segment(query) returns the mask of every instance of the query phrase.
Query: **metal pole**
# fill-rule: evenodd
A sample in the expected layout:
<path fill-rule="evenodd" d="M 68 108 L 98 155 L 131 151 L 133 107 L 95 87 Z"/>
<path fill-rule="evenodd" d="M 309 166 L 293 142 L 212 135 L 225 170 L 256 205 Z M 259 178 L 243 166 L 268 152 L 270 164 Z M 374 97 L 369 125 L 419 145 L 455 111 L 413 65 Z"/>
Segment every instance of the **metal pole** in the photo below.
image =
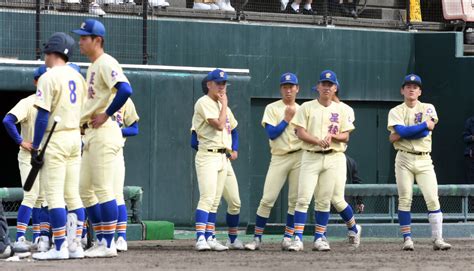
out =
<path fill-rule="evenodd" d="M 407 11 L 406 18 L 406 24 L 408 29 L 410 29 L 411 24 L 410 11 L 410 1 L 412 0 L 407 0 L 406 3 L 406 13 Z"/>
<path fill-rule="evenodd" d="M 35 45 L 35 56 L 38 61 L 41 57 L 40 38 L 41 40 L 40 31 L 40 20 L 41 4 L 41 0 L 36 0 L 36 7 L 35 26 L 35 34 L 36 38 Z"/>
<path fill-rule="evenodd" d="M 148 33 L 147 28 L 148 28 L 147 24 L 148 16 L 148 10 L 147 12 L 148 6 L 148 0 L 143 0 L 142 4 L 143 8 L 143 19 L 142 38 L 142 54 L 143 52 L 142 60 L 142 64 L 148 64 L 147 44 L 147 39 Z"/>

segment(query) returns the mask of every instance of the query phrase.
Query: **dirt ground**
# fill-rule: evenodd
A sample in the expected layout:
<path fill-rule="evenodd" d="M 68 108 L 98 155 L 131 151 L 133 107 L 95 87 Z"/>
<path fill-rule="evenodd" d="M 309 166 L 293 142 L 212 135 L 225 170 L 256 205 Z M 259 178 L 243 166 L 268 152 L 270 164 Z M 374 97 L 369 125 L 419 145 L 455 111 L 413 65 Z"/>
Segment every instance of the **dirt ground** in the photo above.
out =
<path fill-rule="evenodd" d="M 330 240 L 331 252 L 317 252 L 311 251 L 312 245 L 308 236 L 304 252 L 284 252 L 280 250 L 279 242 L 274 241 L 266 242 L 260 251 L 197 252 L 193 250 L 194 240 L 154 241 L 139 241 L 129 242 L 129 252 L 120 253 L 118 258 L 100 259 L 90 259 L 59 261 L 41 261 L 23 260 L 19 262 L 0 262 L 0 270 L 85 270 L 89 271 L 98 270 L 225 270 L 299 270 L 321 269 L 344 270 L 472 270 L 474 263 L 474 239 L 462 239 L 448 240 L 454 247 L 448 251 L 433 251 L 430 241 L 426 239 L 415 240 L 415 252 L 400 251 L 401 245 L 400 239 L 365 239 L 357 251 L 349 250 L 344 240 Z"/>

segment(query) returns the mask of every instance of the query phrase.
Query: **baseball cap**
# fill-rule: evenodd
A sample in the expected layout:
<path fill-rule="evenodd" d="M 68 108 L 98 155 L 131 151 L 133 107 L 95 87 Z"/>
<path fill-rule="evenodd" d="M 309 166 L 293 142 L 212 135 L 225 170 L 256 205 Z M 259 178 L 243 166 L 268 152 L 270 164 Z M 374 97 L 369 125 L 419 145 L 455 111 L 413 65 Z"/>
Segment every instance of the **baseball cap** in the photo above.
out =
<path fill-rule="evenodd" d="M 299 85 L 298 84 L 298 79 L 296 75 L 292 73 L 285 73 L 281 75 L 280 81 L 280 85 L 287 84 Z"/>
<path fill-rule="evenodd" d="M 34 80 L 38 80 L 47 70 L 48 69 L 46 65 L 44 64 L 40 66 L 34 70 Z"/>
<path fill-rule="evenodd" d="M 105 36 L 105 28 L 103 24 L 100 21 L 92 19 L 88 19 L 81 23 L 80 29 L 73 30 L 72 32 L 81 36 L 91 36 L 91 35 L 103 37 Z"/>
<path fill-rule="evenodd" d="M 224 71 L 220 69 L 216 69 L 208 73 L 207 80 L 208 81 L 220 82 L 224 82 L 227 81 L 228 77 L 227 73 Z"/>
<path fill-rule="evenodd" d="M 318 83 L 325 82 L 330 82 L 339 86 L 339 82 L 338 82 L 336 74 L 333 71 L 329 70 L 323 70 L 325 71 L 321 72 L 319 81 L 318 82 Z"/>
<path fill-rule="evenodd" d="M 406 76 L 405 77 L 402 86 L 403 87 L 407 84 L 409 83 L 418 85 L 421 89 L 422 85 L 422 83 L 421 79 L 418 75 L 414 74 L 410 74 Z"/>
<path fill-rule="evenodd" d="M 70 36 L 63 32 L 56 32 L 50 36 L 48 40 L 44 45 L 43 52 L 47 54 L 50 53 L 58 53 L 63 55 L 69 58 L 73 51 L 73 50 L 75 43 L 74 39 Z"/>

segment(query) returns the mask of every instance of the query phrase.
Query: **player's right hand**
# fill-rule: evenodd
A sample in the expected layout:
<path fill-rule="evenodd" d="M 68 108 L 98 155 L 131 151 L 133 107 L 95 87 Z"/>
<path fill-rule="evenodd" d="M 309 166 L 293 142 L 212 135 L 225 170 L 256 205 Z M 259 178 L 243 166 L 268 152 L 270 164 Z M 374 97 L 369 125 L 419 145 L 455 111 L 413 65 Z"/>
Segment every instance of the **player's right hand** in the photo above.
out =
<path fill-rule="evenodd" d="M 426 122 L 428 129 L 428 130 L 432 131 L 433 130 L 435 126 L 435 122 L 431 119 L 427 120 Z"/>
<path fill-rule="evenodd" d="M 395 133 L 392 133 L 391 135 L 390 133 L 389 140 L 392 144 L 393 143 L 399 140 L 401 139 L 399 138 L 401 138 L 399 134 Z"/>
<path fill-rule="evenodd" d="M 22 141 L 20 144 L 21 147 L 26 150 L 30 152 L 31 152 L 33 148 L 32 146 L 32 142 Z"/>
<path fill-rule="evenodd" d="M 296 108 L 295 105 L 290 105 L 286 107 L 285 111 L 285 115 L 284 119 L 288 124 L 291 121 L 294 116 L 296 112 Z"/>
<path fill-rule="evenodd" d="M 222 104 L 223 108 L 226 108 L 228 104 L 228 102 L 227 95 L 224 93 L 220 94 L 218 94 L 218 101 Z"/>
<path fill-rule="evenodd" d="M 34 149 L 32 149 L 31 152 L 31 162 L 30 162 L 33 168 L 41 168 L 43 166 L 44 162 L 44 160 L 43 159 L 39 157 L 38 150 Z"/>

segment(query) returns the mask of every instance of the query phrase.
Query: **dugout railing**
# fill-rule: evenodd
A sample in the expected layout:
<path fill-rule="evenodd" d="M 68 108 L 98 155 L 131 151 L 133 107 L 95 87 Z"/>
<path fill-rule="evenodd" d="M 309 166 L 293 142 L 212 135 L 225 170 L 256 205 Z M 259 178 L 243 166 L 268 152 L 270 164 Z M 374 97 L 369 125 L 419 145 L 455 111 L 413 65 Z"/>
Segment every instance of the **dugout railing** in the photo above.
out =
<path fill-rule="evenodd" d="M 142 205 L 143 189 L 138 186 L 124 186 L 124 199 L 126 203 L 127 209 L 127 214 L 132 224 L 133 223 L 142 223 L 141 211 L 142 213 Z M 23 198 L 23 188 L 0 188 L 0 201 L 4 206 L 5 216 L 9 219 L 16 219 L 18 209 L 20 205 Z"/>

